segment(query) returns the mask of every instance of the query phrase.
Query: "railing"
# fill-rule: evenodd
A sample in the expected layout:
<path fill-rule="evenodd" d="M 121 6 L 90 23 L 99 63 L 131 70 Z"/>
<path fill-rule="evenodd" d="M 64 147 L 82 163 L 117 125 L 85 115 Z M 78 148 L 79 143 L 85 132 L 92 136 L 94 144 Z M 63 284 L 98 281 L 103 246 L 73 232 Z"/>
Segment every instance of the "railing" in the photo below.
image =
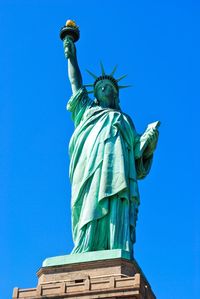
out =
<path fill-rule="evenodd" d="M 135 295 L 135 298 L 140 298 L 136 295 L 139 295 L 139 290 L 141 290 L 141 274 L 136 274 L 132 277 L 120 277 L 112 276 L 103 278 L 103 276 L 84 279 L 81 281 L 80 279 L 73 281 L 57 281 L 39 284 L 36 288 L 23 289 L 19 288 L 15 288 L 13 292 L 13 299 L 38 298 L 42 298 L 43 295 L 46 298 L 58 298 L 67 297 L 74 297 L 78 296 L 83 298 L 90 294 L 102 293 L 102 296 L 98 298 L 108 298 L 110 297 L 108 293 L 122 293 L 123 297 L 126 297 L 130 294 Z M 102 297 L 104 293 L 106 293 L 106 297 Z"/>

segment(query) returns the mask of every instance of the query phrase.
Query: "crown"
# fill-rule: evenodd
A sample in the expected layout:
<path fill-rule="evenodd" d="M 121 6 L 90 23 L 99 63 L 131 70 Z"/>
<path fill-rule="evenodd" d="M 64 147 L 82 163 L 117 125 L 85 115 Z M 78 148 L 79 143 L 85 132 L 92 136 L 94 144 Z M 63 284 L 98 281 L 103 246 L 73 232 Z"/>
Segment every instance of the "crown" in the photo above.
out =
<path fill-rule="evenodd" d="M 118 85 L 119 80 L 120 81 L 128 75 L 124 75 L 117 79 L 116 80 L 113 76 L 116 71 L 117 67 L 117 64 L 109 75 L 105 73 L 104 67 L 101 61 L 100 63 L 101 69 L 101 73 L 102 73 L 99 77 L 95 75 L 95 74 L 88 70 L 86 70 L 95 80 L 93 84 L 87 84 L 83 86 L 88 87 L 93 87 L 93 90 L 87 92 L 89 93 L 93 93 L 95 92 L 95 88 L 98 82 L 99 82 L 106 79 L 110 81 L 116 89 L 118 93 L 119 91 L 119 89 L 130 87 L 130 85 Z"/>

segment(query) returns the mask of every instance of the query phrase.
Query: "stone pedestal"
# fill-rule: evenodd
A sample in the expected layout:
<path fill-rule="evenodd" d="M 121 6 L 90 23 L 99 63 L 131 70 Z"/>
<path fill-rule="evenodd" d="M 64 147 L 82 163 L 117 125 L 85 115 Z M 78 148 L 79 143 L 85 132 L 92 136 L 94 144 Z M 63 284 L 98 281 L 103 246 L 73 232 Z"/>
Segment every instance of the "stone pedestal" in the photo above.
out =
<path fill-rule="evenodd" d="M 119 250 L 107 250 L 105 251 L 91 252 L 87 253 L 56 257 L 47 259 L 43 263 L 42 268 L 37 272 L 38 280 L 38 284 L 36 288 L 31 288 L 25 289 L 15 288 L 13 292 L 13 299 L 41 299 L 82 298 L 86 299 L 103 298 L 109 298 L 156 299 L 147 280 L 135 260 L 131 260 L 129 253 Z"/>

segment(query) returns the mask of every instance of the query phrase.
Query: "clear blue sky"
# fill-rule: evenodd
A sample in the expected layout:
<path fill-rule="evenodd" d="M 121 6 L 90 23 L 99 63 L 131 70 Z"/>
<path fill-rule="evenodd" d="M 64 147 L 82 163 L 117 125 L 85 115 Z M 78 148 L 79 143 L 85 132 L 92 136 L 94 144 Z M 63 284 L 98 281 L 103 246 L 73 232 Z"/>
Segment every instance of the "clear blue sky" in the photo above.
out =
<path fill-rule="evenodd" d="M 59 35 L 60 28 L 68 18 L 75 19 L 80 26 L 81 37 L 77 45 L 79 63 L 85 83 L 92 83 L 84 69 L 88 68 L 98 74 L 100 59 L 104 62 L 106 70 L 110 71 L 117 62 L 119 66 L 116 76 L 127 73 L 128 77 L 124 80 L 124 84 L 133 84 L 132 88 L 121 91 L 121 107 L 132 117 L 138 132 L 142 132 L 149 123 L 159 119 L 162 123 L 160 130 L 160 138 L 151 172 L 145 180 L 140 182 L 141 203 L 137 231 L 137 242 L 135 248 L 135 256 L 151 284 L 154 291 L 159 299 L 197 299 L 200 292 L 200 256 L 199 149 L 200 145 L 199 128 L 200 94 L 199 90 L 200 48 L 199 32 L 200 14 L 200 4 L 197 0 L 139 1 L 106 1 L 20 0 L 0 0 L 0 68 L 0 195 L 1 205 L 0 228 L 1 243 L 0 250 L 1 268 L 0 299 L 11 298 L 13 287 L 17 286 L 22 288 L 35 287 L 37 283 L 36 272 L 46 257 L 69 254 L 73 246 L 71 236 L 70 209 L 70 186 L 68 176 L 69 159 L 68 154 L 68 143 L 73 130 L 73 124 L 65 107 L 67 101 L 71 93 L 67 75 L 67 67 Z"/>

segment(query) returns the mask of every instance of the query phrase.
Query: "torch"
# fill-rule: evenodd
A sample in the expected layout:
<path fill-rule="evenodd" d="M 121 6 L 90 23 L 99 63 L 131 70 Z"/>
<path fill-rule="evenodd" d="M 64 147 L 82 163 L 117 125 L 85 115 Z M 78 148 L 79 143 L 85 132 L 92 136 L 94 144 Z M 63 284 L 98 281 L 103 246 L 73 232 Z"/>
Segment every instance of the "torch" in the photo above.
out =
<path fill-rule="evenodd" d="M 80 33 L 79 28 L 76 24 L 75 21 L 69 20 L 67 20 L 66 25 L 61 28 L 60 32 L 60 36 L 61 40 L 64 40 L 66 36 L 70 37 L 73 41 L 73 42 L 77 42 L 78 41 L 80 37 Z"/>

